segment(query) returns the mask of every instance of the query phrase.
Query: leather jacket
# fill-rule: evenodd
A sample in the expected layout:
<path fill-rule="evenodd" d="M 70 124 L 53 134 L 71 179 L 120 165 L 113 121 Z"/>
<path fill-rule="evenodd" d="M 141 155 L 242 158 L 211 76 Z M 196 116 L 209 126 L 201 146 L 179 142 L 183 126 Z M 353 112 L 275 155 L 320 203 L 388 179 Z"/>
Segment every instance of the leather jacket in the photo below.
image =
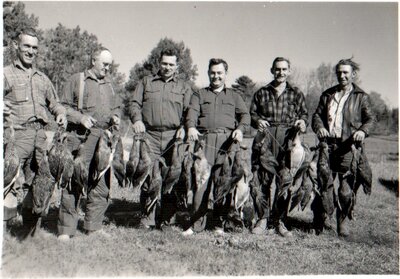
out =
<path fill-rule="evenodd" d="M 376 121 L 370 102 L 369 95 L 362 90 L 357 85 L 353 84 L 353 90 L 350 94 L 343 108 L 343 129 L 342 138 L 343 142 L 353 135 L 356 131 L 361 130 L 365 132 L 366 136 L 368 136 Z M 337 85 L 322 93 L 318 106 L 312 118 L 312 129 L 316 134 L 320 128 L 326 128 L 329 132 L 328 115 L 328 106 L 334 95 L 339 89 Z"/>

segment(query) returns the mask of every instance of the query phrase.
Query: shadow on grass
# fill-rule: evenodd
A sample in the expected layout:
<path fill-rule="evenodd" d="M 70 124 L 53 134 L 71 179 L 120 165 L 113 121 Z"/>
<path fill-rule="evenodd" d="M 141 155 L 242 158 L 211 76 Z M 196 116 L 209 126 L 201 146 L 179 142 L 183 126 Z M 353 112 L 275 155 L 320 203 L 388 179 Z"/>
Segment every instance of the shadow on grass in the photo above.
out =
<path fill-rule="evenodd" d="M 395 193 L 398 198 L 399 196 L 399 180 L 397 179 L 388 179 L 380 178 L 378 179 L 381 185 L 382 185 L 387 189 Z"/>

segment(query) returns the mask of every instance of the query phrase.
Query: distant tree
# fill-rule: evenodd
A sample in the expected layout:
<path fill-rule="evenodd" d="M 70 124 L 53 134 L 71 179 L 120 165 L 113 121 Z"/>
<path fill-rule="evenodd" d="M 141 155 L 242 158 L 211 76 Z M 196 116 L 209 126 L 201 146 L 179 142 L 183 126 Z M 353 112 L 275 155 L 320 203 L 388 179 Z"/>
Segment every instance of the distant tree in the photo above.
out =
<path fill-rule="evenodd" d="M 397 133 L 398 133 L 398 127 L 399 123 L 398 121 L 399 113 L 399 109 L 397 108 L 393 108 L 391 112 L 391 127 L 390 127 L 392 132 Z"/>
<path fill-rule="evenodd" d="M 15 52 L 12 46 L 12 40 L 19 31 L 27 27 L 38 29 L 37 28 L 39 21 L 33 14 L 29 15 L 25 12 L 25 6 L 22 2 L 18 2 L 5 1 L 3 4 L 3 45 L 4 49 L 3 56 L 3 65 L 5 66 L 9 64 L 16 59 Z M 41 31 L 37 30 L 39 36 L 40 38 Z"/>
<path fill-rule="evenodd" d="M 90 56 L 93 50 L 101 46 L 96 36 L 85 31 L 82 33 L 79 26 L 73 29 L 69 29 L 59 23 L 56 28 L 44 31 L 44 38 L 41 43 L 40 54 L 38 65 L 48 76 L 55 86 L 56 90 L 61 90 L 64 83 L 72 74 L 83 71 L 87 67 L 90 65 Z"/>
<path fill-rule="evenodd" d="M 370 99 L 373 112 L 375 113 L 377 120 L 377 122 L 384 121 L 386 121 L 389 116 L 389 110 L 383 99 L 382 99 L 380 94 L 374 91 L 371 91 L 369 94 Z"/>
<path fill-rule="evenodd" d="M 157 45 L 150 53 L 146 60 L 142 63 L 137 63 L 130 71 L 129 79 L 125 87 L 127 91 L 133 91 L 136 87 L 137 84 L 144 76 L 157 73 L 159 66 L 159 62 L 161 51 L 166 48 L 173 48 L 177 50 L 180 56 L 180 60 L 178 70 L 178 77 L 189 82 L 193 85 L 197 75 L 197 66 L 193 65 L 193 61 L 191 56 L 191 52 L 189 48 L 187 48 L 183 42 L 176 42 L 168 38 L 164 38 L 159 41 Z"/>
<path fill-rule="evenodd" d="M 236 79 L 234 84 L 232 84 L 232 88 L 233 88 L 241 95 L 247 106 L 249 109 L 251 102 L 252 98 L 255 92 L 256 87 L 256 83 L 253 82 L 248 76 L 244 75 Z"/>

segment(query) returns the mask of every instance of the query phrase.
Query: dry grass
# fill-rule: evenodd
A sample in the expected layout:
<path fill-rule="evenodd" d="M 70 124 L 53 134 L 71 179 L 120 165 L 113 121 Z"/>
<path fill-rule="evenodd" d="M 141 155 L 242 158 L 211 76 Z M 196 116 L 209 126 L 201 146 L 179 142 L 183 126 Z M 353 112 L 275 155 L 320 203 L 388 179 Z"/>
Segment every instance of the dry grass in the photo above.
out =
<path fill-rule="evenodd" d="M 136 227 L 139 221 L 138 190 L 113 188 L 112 199 L 105 223 L 105 231 L 111 234 L 111 238 L 87 236 L 79 232 L 77 236 L 65 243 L 58 242 L 56 238 L 56 211 L 51 211 L 45 223 L 45 228 L 54 235 L 40 234 L 34 238 L 21 241 L 9 233 L 4 234 L 2 275 L 8 277 L 64 277 L 131 276 L 135 275 L 158 276 L 207 275 L 264 275 L 335 274 L 399 274 L 399 220 L 398 199 L 394 193 L 377 182 L 379 178 L 398 180 L 398 142 L 384 138 L 370 138 L 367 142 L 368 156 L 373 169 L 374 179 L 372 195 L 367 197 L 359 190 L 356 211 L 356 220 L 351 223 L 351 236 L 345 239 L 337 237 L 332 230 L 317 236 L 307 231 L 312 214 L 308 209 L 304 212 L 294 212 L 292 216 L 297 222 L 293 223 L 294 238 L 288 239 L 282 238 L 275 234 L 260 236 L 252 235 L 246 230 L 242 233 L 233 233 L 217 237 L 208 231 L 188 237 L 181 236 L 179 227 L 164 231 L 145 231 Z M 17 233 L 21 226 L 19 220 L 15 220 L 12 232 Z M 314 145 L 314 139 L 307 135 L 304 140 Z"/>

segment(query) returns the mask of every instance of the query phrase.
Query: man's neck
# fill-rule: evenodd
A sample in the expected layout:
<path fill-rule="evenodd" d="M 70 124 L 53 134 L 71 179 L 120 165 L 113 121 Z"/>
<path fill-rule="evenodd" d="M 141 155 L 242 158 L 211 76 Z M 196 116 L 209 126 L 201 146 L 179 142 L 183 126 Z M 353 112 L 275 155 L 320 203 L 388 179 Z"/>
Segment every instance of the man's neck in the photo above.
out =
<path fill-rule="evenodd" d="M 343 92 L 343 94 L 347 93 L 353 90 L 353 86 L 350 82 L 350 84 L 343 86 L 340 87 L 341 92 Z"/>
<path fill-rule="evenodd" d="M 287 82 L 279 83 L 275 81 L 273 85 L 277 93 L 278 97 L 283 93 L 286 88 L 287 83 L 285 83 Z"/>
<path fill-rule="evenodd" d="M 222 86 L 215 88 L 211 87 L 211 89 L 213 92 L 217 92 L 218 93 L 222 92 L 225 86 L 223 84 Z"/>

